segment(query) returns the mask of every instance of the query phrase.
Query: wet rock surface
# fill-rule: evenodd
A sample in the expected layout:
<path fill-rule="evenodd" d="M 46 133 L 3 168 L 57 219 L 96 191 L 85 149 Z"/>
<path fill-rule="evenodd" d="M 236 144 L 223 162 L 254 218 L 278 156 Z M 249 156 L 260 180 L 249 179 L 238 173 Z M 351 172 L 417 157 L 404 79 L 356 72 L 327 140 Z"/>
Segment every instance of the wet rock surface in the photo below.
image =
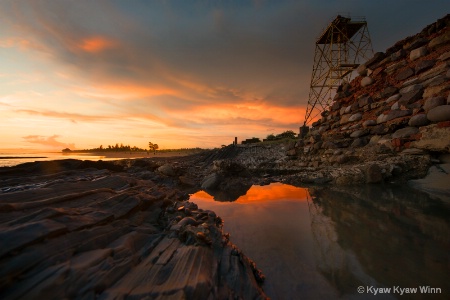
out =
<path fill-rule="evenodd" d="M 252 261 L 228 240 L 228 236 L 222 232 L 222 219 L 211 211 L 203 210 L 187 200 L 186 187 L 174 174 L 178 173 L 188 175 L 190 171 L 182 161 L 121 160 L 109 163 L 68 160 L 33 163 L 0 169 L 0 238 L 2 245 L 0 252 L 0 295 L 2 299 L 87 298 L 109 299 L 114 298 L 231 299 L 262 299 L 266 297 L 261 287 L 264 277 Z M 185 162 L 194 169 L 197 156 Z M 195 184 L 200 183 L 191 177 Z"/>

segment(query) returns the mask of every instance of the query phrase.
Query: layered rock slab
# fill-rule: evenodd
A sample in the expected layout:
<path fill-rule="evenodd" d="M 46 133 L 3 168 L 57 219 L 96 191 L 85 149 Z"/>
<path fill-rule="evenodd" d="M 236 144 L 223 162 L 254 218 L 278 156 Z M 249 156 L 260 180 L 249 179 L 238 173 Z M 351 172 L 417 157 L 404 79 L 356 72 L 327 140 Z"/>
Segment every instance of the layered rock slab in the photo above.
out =
<path fill-rule="evenodd" d="M 222 220 L 212 212 L 202 210 L 192 203 L 183 200 L 186 196 L 163 174 L 149 171 L 132 163 L 127 173 L 103 170 L 101 178 L 92 175 L 99 170 L 73 171 L 78 176 L 70 177 L 67 173 L 55 172 L 45 176 L 61 175 L 49 185 L 43 185 L 38 178 L 34 178 L 34 186 L 23 187 L 17 179 L 24 175 L 7 170 L 10 175 L 0 178 L 1 197 L 0 204 L 0 236 L 3 242 L 0 254 L 0 295 L 2 299 L 37 298 L 89 298 L 110 299 L 134 297 L 139 298 L 202 299 L 234 298 L 261 299 L 267 298 L 260 286 L 264 277 L 251 260 L 239 251 L 222 231 Z M 181 222 L 190 217 L 194 222 Z M 47 201 L 57 197 L 59 201 Z M 66 192 L 71 196 L 64 198 Z"/>

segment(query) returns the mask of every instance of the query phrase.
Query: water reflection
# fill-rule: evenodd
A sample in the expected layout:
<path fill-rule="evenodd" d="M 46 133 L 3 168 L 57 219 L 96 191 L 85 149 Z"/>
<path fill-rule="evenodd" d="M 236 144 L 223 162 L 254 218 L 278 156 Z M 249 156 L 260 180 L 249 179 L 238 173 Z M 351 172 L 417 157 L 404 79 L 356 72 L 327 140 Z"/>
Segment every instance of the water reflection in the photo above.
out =
<path fill-rule="evenodd" d="M 218 202 L 205 192 L 199 192 L 191 196 L 191 200 L 203 208 L 215 210 L 225 221 L 224 231 L 231 233 L 231 240 L 253 259 L 266 275 L 265 292 L 274 299 L 290 299 L 300 297 L 306 299 L 329 298 L 366 298 L 367 294 L 358 294 L 356 288 L 360 286 L 389 287 L 412 287 L 427 286 L 442 288 L 442 293 L 432 297 L 445 299 L 448 295 L 450 274 L 449 219 L 450 213 L 449 207 L 441 202 L 432 200 L 425 195 L 404 187 L 384 188 L 377 186 L 367 186 L 356 189 L 305 189 L 277 183 L 266 186 L 254 186 L 235 202 Z M 395 298 L 400 295 L 392 294 L 384 298 Z M 423 295 L 412 295 L 412 298 L 423 298 Z"/>
<path fill-rule="evenodd" d="M 347 272 L 337 264 L 318 265 L 322 272 L 342 294 L 348 293 L 347 288 L 358 281 L 365 285 L 412 287 L 428 286 L 446 289 L 446 294 L 439 295 L 444 299 L 448 296 L 450 275 L 449 266 L 450 250 L 448 237 L 450 236 L 449 207 L 441 202 L 432 200 L 425 195 L 403 187 L 384 189 L 372 186 L 365 186 L 357 191 L 345 190 L 340 191 L 324 189 L 310 192 L 314 197 L 311 213 L 312 219 L 325 220 L 324 225 L 312 226 L 312 230 L 320 231 L 314 235 L 323 242 L 319 246 L 322 256 L 326 256 L 326 251 L 334 254 L 328 257 L 338 256 L 335 260 L 351 272 Z M 331 229 L 331 224 L 337 243 L 333 244 L 329 238 L 321 238 L 325 231 Z M 353 263 L 355 257 L 364 272 L 360 272 L 357 265 Z M 424 296 L 416 295 L 418 299 Z M 354 254 L 354 258 L 347 254 Z"/>

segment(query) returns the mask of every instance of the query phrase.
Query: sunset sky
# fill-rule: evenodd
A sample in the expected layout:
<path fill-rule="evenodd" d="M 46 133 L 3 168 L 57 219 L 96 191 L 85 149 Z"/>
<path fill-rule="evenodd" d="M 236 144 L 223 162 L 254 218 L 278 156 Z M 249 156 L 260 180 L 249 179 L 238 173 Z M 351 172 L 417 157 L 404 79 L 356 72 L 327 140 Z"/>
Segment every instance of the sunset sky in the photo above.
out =
<path fill-rule="evenodd" d="M 264 138 L 269 134 L 292 130 L 296 132 L 303 121 L 307 102 L 315 42 L 322 30 L 338 14 L 366 17 L 375 51 L 383 51 L 399 40 L 415 33 L 450 12 L 450 1 L 444 0 L 303 1 L 265 0 L 254 1 L 234 0 L 162 1 L 52 0 L 0 0 L 0 149 L 11 148 L 50 150 L 90 148 L 118 143 L 144 147 L 151 141 L 164 148 L 198 147 L 209 148 L 231 143 L 236 135 L 240 140 L 252 137 Z"/>

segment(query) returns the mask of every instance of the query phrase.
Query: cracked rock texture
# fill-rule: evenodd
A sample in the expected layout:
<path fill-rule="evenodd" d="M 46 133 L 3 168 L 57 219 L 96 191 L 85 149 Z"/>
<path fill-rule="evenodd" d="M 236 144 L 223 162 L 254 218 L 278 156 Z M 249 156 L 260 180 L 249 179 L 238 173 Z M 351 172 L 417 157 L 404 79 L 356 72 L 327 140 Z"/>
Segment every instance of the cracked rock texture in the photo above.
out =
<path fill-rule="evenodd" d="M 187 196 L 177 188 L 183 184 L 167 176 L 167 168 L 157 171 L 151 162 L 143 160 L 127 161 L 107 165 L 92 162 L 88 168 L 83 167 L 83 162 L 72 160 L 32 163 L 11 168 L 0 168 L 0 298 L 5 299 L 106 299 L 142 298 L 155 299 L 163 298 L 178 299 L 266 299 L 265 295 L 260 286 L 265 278 L 253 262 L 228 241 L 228 235 L 222 233 L 222 220 L 214 212 L 203 210 L 186 200 Z"/>

